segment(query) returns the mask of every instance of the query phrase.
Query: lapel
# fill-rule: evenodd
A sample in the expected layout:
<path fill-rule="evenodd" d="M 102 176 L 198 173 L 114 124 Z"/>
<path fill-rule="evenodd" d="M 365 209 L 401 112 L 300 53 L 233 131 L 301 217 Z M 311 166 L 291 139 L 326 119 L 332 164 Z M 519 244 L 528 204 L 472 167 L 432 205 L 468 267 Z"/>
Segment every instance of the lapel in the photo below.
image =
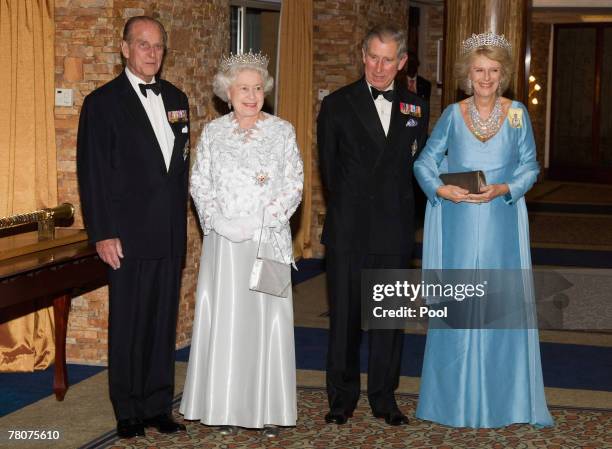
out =
<path fill-rule="evenodd" d="M 389 124 L 389 132 L 387 135 L 387 146 L 393 148 L 398 139 L 401 135 L 406 125 L 407 115 L 401 113 L 399 106 L 401 102 L 406 102 L 406 100 L 403 96 L 400 86 L 396 86 L 395 90 L 395 94 L 393 97 L 393 105 L 391 109 L 391 121 Z"/>
<path fill-rule="evenodd" d="M 401 113 L 400 108 L 400 103 L 406 103 L 410 104 L 415 102 L 410 97 L 407 88 L 396 83 L 389 130 L 387 137 L 387 146 L 384 154 L 387 159 L 396 157 L 403 151 L 411 151 L 411 145 L 416 137 L 412 127 L 407 127 L 408 119 L 416 119 L 409 115 Z M 381 154 L 375 164 L 376 168 L 381 162 L 383 154 Z"/>
<path fill-rule="evenodd" d="M 174 125 L 169 123 L 174 135 L 174 140 L 168 172 L 169 174 L 173 168 L 177 166 L 177 161 L 175 160 L 178 156 L 182 158 L 182 152 L 179 147 L 181 142 L 180 136 L 181 132 L 180 130 L 187 124 L 181 122 L 180 125 Z M 177 108 L 172 104 L 173 103 L 170 97 L 170 93 L 166 87 L 166 83 L 161 82 L 158 78 L 158 82 L 160 83 L 162 99 L 164 105 L 165 115 L 166 120 L 168 120 L 168 112 Z"/>
<path fill-rule="evenodd" d="M 139 131 L 147 143 L 147 147 L 151 148 L 153 158 L 157 159 L 157 164 L 164 174 L 167 172 L 162 152 L 149 119 L 143 106 L 137 94 L 134 90 L 124 70 L 120 76 L 122 84 L 120 99 L 125 109 L 134 120 Z"/>
<path fill-rule="evenodd" d="M 349 101 L 361 123 L 375 143 L 379 153 L 383 152 L 387 144 L 387 137 L 386 137 L 370 92 L 364 77 L 361 80 L 354 85 L 354 89 L 347 95 Z"/>
<path fill-rule="evenodd" d="M 406 121 L 402 119 L 404 115 L 399 112 L 399 102 L 404 100 L 400 98 L 400 89 L 398 83 L 395 83 L 394 91 L 394 98 L 392 103 L 390 123 L 388 132 L 386 139 L 385 151 L 380 154 L 375 163 L 375 168 L 379 164 L 384 154 L 392 151 L 396 147 L 395 143 L 401 134 Z"/>

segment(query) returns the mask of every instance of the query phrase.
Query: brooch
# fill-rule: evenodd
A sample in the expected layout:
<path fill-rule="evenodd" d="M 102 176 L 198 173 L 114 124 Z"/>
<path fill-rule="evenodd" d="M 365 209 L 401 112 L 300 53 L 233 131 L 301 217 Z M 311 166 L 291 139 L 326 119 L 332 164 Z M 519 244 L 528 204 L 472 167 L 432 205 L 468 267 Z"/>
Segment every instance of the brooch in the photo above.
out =
<path fill-rule="evenodd" d="M 522 122 L 523 110 L 519 108 L 509 108 L 508 114 L 508 118 L 510 122 L 511 127 L 516 128 L 522 128 Z"/>
<path fill-rule="evenodd" d="M 255 175 L 255 184 L 261 186 L 265 185 L 269 181 L 270 177 L 268 173 L 263 171 L 258 171 Z"/>

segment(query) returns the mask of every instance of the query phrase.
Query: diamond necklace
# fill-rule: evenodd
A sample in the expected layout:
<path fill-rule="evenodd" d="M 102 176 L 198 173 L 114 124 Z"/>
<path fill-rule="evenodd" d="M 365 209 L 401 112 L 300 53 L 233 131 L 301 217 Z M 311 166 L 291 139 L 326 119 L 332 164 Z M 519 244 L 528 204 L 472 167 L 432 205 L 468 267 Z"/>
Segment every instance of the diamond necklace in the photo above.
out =
<path fill-rule="evenodd" d="M 467 105 L 474 135 L 481 141 L 485 141 L 497 133 L 501 126 L 500 119 L 502 113 L 501 98 L 497 97 L 493 108 L 487 119 L 482 119 L 476 107 L 473 96 L 467 99 Z"/>

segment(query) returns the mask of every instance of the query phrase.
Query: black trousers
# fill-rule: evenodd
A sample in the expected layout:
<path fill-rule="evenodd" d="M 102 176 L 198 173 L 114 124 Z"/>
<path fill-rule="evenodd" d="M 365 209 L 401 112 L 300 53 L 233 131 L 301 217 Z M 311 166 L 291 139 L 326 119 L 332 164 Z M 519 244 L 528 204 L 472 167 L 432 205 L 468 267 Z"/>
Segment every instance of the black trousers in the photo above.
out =
<path fill-rule="evenodd" d="M 357 404 L 360 392 L 359 350 L 361 333 L 361 269 L 408 268 L 410 259 L 409 255 L 390 255 L 362 254 L 335 251 L 331 248 L 326 248 L 326 258 L 328 293 L 330 308 L 330 329 L 327 359 L 327 374 L 326 381 L 329 405 L 332 412 L 352 412 Z M 368 399 L 373 412 L 380 413 L 390 412 L 397 409 L 394 393 L 398 386 L 403 342 L 403 330 L 369 330 L 368 383 Z"/>
<path fill-rule="evenodd" d="M 173 258 L 148 260 L 127 258 L 122 260 L 120 270 L 109 269 L 109 386 L 111 402 L 117 419 L 139 418 L 144 419 L 171 412 L 174 389 L 174 372 L 176 331 L 182 262 L 181 258 Z"/>

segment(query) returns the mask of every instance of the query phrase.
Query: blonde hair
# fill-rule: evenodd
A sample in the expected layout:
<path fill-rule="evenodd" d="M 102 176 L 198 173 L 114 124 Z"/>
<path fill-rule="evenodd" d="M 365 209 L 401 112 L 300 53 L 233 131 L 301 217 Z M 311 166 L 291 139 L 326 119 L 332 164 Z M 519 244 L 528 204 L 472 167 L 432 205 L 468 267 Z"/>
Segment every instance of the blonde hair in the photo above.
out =
<path fill-rule="evenodd" d="M 494 46 L 483 46 L 475 49 L 459 57 L 455 65 L 455 78 L 459 81 L 460 87 L 467 95 L 473 95 L 473 89 L 469 79 L 470 68 L 475 57 L 480 56 L 484 56 L 501 64 L 501 78 L 499 84 L 499 95 L 503 94 L 507 89 L 509 85 L 513 71 L 513 61 L 511 55 L 505 48 Z"/>

